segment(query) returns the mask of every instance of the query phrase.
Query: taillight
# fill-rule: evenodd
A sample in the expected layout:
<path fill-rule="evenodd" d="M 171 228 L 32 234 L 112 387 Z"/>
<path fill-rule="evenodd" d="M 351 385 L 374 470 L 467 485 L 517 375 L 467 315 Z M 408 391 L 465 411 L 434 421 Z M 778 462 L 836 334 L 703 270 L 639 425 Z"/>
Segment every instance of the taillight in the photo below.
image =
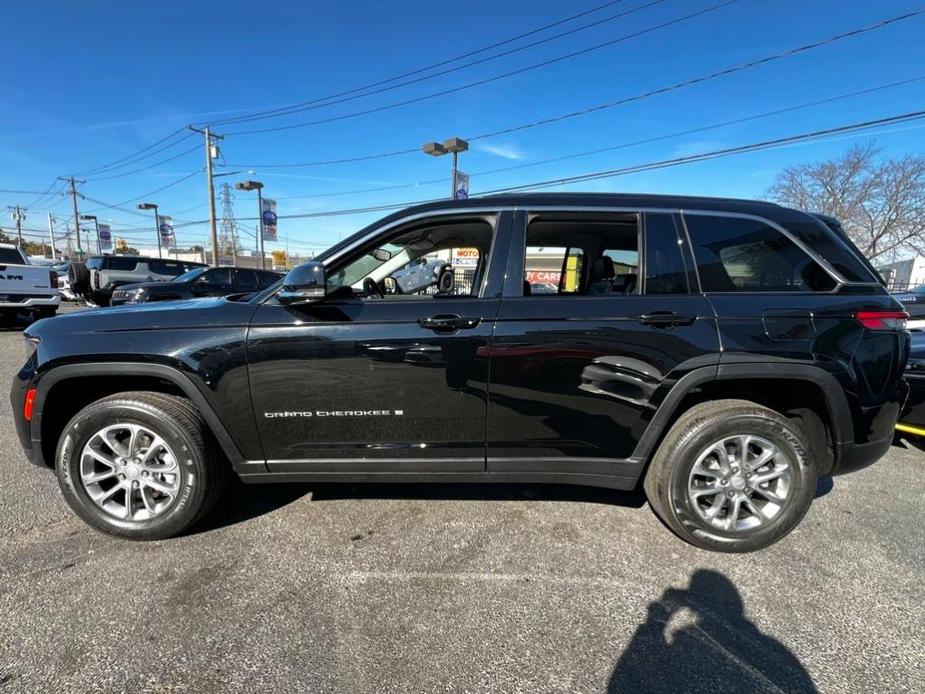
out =
<path fill-rule="evenodd" d="M 33 414 L 34 401 L 36 392 L 35 388 L 27 390 L 23 411 L 24 417 L 26 421 L 31 421 Z"/>
<path fill-rule="evenodd" d="M 859 311 L 855 313 L 856 320 L 863 326 L 869 329 L 878 330 L 884 330 L 905 329 L 909 314 L 905 311 L 883 310 L 885 311 Z"/>
<path fill-rule="evenodd" d="M 59 287 L 59 283 L 58 276 L 57 272 L 53 271 L 50 271 L 50 287 L 55 289 Z"/>

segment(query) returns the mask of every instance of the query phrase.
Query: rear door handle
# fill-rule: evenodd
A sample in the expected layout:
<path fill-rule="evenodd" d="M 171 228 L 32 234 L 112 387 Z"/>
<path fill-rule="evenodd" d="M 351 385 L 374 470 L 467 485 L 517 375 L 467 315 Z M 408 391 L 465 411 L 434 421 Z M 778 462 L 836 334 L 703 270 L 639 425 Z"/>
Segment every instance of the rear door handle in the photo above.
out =
<path fill-rule="evenodd" d="M 454 314 L 443 314 L 427 318 L 421 318 L 417 321 L 421 327 L 427 329 L 444 332 L 465 329 L 472 329 L 478 326 L 481 321 L 481 317 L 464 317 Z"/>
<path fill-rule="evenodd" d="M 649 325 L 655 327 L 671 327 L 683 325 L 690 325 L 694 323 L 696 319 L 696 315 L 680 315 L 673 311 L 655 311 L 648 314 L 643 314 L 636 317 L 637 322 L 643 325 Z"/>

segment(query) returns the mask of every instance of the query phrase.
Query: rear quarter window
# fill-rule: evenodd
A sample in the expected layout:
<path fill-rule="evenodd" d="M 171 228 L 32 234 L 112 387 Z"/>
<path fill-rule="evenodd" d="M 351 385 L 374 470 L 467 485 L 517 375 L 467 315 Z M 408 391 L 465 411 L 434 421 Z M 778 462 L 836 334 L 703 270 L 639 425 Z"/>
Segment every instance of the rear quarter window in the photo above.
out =
<path fill-rule="evenodd" d="M 14 248 L 0 248 L 0 264 L 8 265 L 17 264 L 24 264 L 24 261 L 18 250 Z"/>
<path fill-rule="evenodd" d="M 163 260 L 148 260 L 148 266 L 150 271 L 155 274 L 171 276 L 178 276 L 186 271 L 183 263 L 179 261 Z"/>
<path fill-rule="evenodd" d="M 759 220 L 747 218 L 687 214 L 685 218 L 699 271 L 702 289 L 706 292 L 747 292 L 830 291 L 836 287 L 835 280 L 814 260 L 783 233 Z"/>
<path fill-rule="evenodd" d="M 820 221 L 816 223 L 792 223 L 785 226 L 796 235 L 823 258 L 848 282 L 861 282 L 868 283 L 881 281 L 864 264 L 860 259 L 861 252 L 855 248 L 849 248 L 838 232 L 844 235 L 843 231 L 829 228 L 837 222 L 830 224 Z"/>
<path fill-rule="evenodd" d="M 128 256 L 109 256 L 103 260 L 103 264 L 101 269 L 105 269 L 119 271 L 132 271 L 136 269 L 138 262 L 136 258 Z"/>

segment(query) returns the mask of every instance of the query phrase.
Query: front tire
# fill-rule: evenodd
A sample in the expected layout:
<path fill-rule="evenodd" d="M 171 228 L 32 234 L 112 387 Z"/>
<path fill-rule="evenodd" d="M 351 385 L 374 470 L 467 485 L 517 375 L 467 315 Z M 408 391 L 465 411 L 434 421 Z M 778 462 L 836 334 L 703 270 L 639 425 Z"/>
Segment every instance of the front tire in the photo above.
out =
<path fill-rule="evenodd" d="M 721 400 L 695 405 L 676 421 L 659 447 L 646 474 L 644 485 L 650 505 L 662 521 L 682 539 L 701 548 L 725 552 L 746 552 L 766 548 L 791 532 L 807 512 L 815 493 L 817 474 L 815 462 L 802 432 L 778 412 L 745 400 Z"/>
<path fill-rule="evenodd" d="M 225 485 L 228 465 L 215 454 L 208 430 L 195 408 L 183 398 L 152 392 L 128 392 L 110 396 L 90 404 L 75 415 L 62 432 L 56 454 L 57 477 L 65 499 L 78 516 L 95 528 L 110 534 L 137 540 L 156 540 L 175 536 L 194 524 L 214 505 Z"/>

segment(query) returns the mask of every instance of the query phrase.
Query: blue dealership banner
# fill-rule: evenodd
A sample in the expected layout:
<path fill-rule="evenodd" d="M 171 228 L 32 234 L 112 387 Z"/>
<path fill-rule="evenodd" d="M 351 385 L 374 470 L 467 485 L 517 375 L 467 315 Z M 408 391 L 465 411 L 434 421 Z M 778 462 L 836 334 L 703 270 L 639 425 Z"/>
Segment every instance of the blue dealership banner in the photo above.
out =
<path fill-rule="evenodd" d="M 266 241 L 277 242 L 277 224 L 276 201 L 268 198 L 263 198 L 261 214 L 262 218 L 263 240 Z"/>

